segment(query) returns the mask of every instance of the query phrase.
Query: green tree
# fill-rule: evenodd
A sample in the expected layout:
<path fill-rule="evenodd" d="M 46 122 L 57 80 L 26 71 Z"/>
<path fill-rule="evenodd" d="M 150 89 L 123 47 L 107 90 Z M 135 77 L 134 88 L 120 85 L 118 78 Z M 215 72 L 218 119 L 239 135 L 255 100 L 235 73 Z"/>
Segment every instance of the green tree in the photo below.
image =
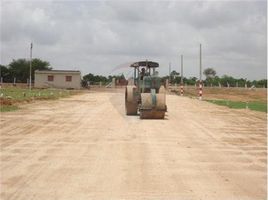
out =
<path fill-rule="evenodd" d="M 206 68 L 203 72 L 203 73 L 206 77 L 205 84 L 206 85 L 208 86 L 213 85 L 213 79 L 214 79 L 216 75 L 216 71 L 212 68 Z"/>
<path fill-rule="evenodd" d="M 83 82 L 88 83 L 86 82 L 96 83 L 101 82 L 106 83 L 110 80 L 106 77 L 101 75 L 95 75 L 91 73 L 88 74 L 84 76 L 83 77 Z"/>
<path fill-rule="evenodd" d="M 246 82 L 246 79 L 240 78 L 241 79 L 236 79 L 237 85 L 239 87 L 244 87 Z"/>
<path fill-rule="evenodd" d="M 221 78 L 217 76 L 216 76 L 211 80 L 212 81 L 207 84 L 212 84 L 214 86 L 218 86 L 219 84 L 220 82 L 221 84 Z"/>
<path fill-rule="evenodd" d="M 172 84 L 181 82 L 180 81 L 181 77 L 179 77 L 180 73 L 175 71 L 174 69 L 170 74 L 170 83 Z"/>
<path fill-rule="evenodd" d="M 167 79 L 168 81 L 170 77 L 171 76 L 164 76 L 162 77 L 161 78 L 161 82 L 164 86 L 165 84 Z"/>
<path fill-rule="evenodd" d="M 30 72 L 30 61 L 25 59 L 18 59 L 14 60 L 14 58 L 11 63 L 10 63 L 8 67 L 10 74 L 12 78 L 16 78 L 16 81 L 19 82 L 26 83 L 28 78 L 29 78 Z M 43 60 L 36 58 L 32 60 L 32 80 L 34 80 L 34 71 L 37 70 L 51 70 L 52 68 L 48 66 L 50 65 L 49 62 L 45 61 L 41 61 Z"/>
<path fill-rule="evenodd" d="M 258 87 L 263 87 L 267 88 L 267 79 L 264 79 L 260 80 L 256 81 L 256 82 L 255 86 Z"/>
<path fill-rule="evenodd" d="M 29 77 L 29 61 L 28 63 L 26 59 L 16 59 L 18 60 L 13 60 L 9 65 L 9 69 L 12 79 L 15 78 L 17 82 L 26 82 Z"/>
<path fill-rule="evenodd" d="M 212 68 L 206 68 L 203 72 L 203 73 L 206 77 L 206 79 L 211 79 L 209 78 L 213 79 L 216 75 L 216 71 Z"/>
<path fill-rule="evenodd" d="M 189 78 L 184 80 L 184 83 L 188 85 L 195 85 L 195 84 L 198 79 L 195 77 L 189 77 Z"/>
<path fill-rule="evenodd" d="M 34 71 L 37 70 L 52 70 L 52 67 L 50 67 L 50 63 L 48 61 L 44 61 L 38 58 L 34 58 L 32 61 L 32 78 L 34 81 Z M 30 61 L 29 64 L 30 66 Z"/>
<path fill-rule="evenodd" d="M 3 82 L 12 82 L 12 78 L 9 70 L 8 67 L 4 66 L 5 65 L 0 65 L 0 77 L 4 78 L 3 79 Z"/>
<path fill-rule="evenodd" d="M 220 82 L 222 85 L 227 87 L 229 83 L 229 86 L 234 87 L 236 86 L 236 79 L 231 76 L 225 75 L 223 75 L 220 80 Z"/>

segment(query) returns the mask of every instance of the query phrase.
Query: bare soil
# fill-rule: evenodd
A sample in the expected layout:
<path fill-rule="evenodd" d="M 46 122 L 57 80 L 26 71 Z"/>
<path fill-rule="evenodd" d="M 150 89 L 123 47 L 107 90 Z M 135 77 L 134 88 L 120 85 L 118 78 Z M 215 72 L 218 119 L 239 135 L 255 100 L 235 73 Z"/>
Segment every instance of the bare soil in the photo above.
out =
<path fill-rule="evenodd" d="M 168 112 L 164 120 L 140 120 L 138 116 L 126 116 L 124 112 L 124 94 L 121 90 L 117 93 L 105 92 L 91 92 L 53 101 L 35 102 L 27 105 L 23 105 L 23 109 L 10 113 L 1 113 L 1 199 L 8 200 L 25 200 L 36 199 L 40 200 L 61 199 L 68 200 L 81 199 L 147 199 L 165 200 L 180 199 L 188 200 L 193 199 L 230 200 L 234 199 L 251 200 L 267 199 L 267 165 L 266 114 L 247 110 L 234 110 L 202 101 L 174 95 L 167 95 Z"/>
<path fill-rule="evenodd" d="M 12 103 L 11 99 L 7 99 L 7 98 L 0 97 L 0 106 L 3 105 L 12 105 Z"/>
<path fill-rule="evenodd" d="M 234 101 L 239 101 L 243 102 L 250 101 L 256 101 L 266 103 L 267 101 L 267 88 L 252 88 L 254 89 L 246 88 L 228 88 L 208 87 L 204 87 L 203 90 L 203 98 L 206 99 L 224 99 Z M 199 94 L 199 88 L 196 88 L 192 86 L 187 86 L 184 88 L 184 92 L 186 96 L 196 96 L 196 98 Z M 180 88 L 178 85 L 177 87 L 173 86 L 169 89 L 180 92 Z"/>

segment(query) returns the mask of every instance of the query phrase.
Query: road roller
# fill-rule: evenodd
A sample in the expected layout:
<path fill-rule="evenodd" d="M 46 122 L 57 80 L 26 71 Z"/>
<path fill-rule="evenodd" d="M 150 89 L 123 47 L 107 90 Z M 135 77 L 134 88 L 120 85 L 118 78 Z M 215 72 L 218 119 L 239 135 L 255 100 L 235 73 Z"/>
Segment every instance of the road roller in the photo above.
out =
<path fill-rule="evenodd" d="M 139 114 L 141 119 L 164 119 L 165 115 L 165 112 L 167 112 L 165 89 L 161 83 L 161 79 L 158 75 L 158 73 L 156 70 L 159 66 L 158 62 L 146 61 L 140 61 L 132 64 L 130 66 L 134 71 L 134 75 L 132 79 L 128 81 L 128 85 L 126 86 L 125 93 L 125 107 L 126 115 L 135 115 Z"/>

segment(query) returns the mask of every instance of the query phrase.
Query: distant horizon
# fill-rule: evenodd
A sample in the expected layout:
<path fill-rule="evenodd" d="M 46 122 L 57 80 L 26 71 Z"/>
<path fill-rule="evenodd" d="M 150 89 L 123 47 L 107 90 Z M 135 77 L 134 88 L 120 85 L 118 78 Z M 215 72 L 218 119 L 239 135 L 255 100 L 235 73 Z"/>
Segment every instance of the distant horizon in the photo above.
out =
<path fill-rule="evenodd" d="M 82 77 L 90 73 L 94 75 L 99 75 L 108 77 L 109 76 L 115 76 L 123 74 L 127 78 L 126 76 L 132 69 L 128 66 L 120 68 L 128 68 L 128 72 L 124 71 L 112 70 L 113 71 L 118 71 L 117 73 L 101 74 L 91 72 L 85 73 L 84 73 L 78 68 L 63 68 L 65 67 L 54 68 L 54 67 L 50 65 L 49 67 L 52 67 L 52 70 L 61 70 L 76 71 L 80 71 Z M 216 76 L 221 77 L 225 75 L 230 76 L 236 79 L 246 79 L 250 81 L 257 80 L 263 80 L 263 79 L 267 80 L 267 77 L 256 79 L 250 79 L 246 77 L 240 77 L 234 76 L 230 74 L 225 74 L 219 75 L 216 70 Z M 183 77 L 190 78 L 195 77 L 199 79 L 199 75 L 186 75 L 188 76 L 183 75 Z M 171 72 L 174 70 L 179 73 L 181 74 L 180 69 L 179 67 L 179 70 L 173 69 L 171 66 Z M 162 76 L 167 76 L 170 74 L 163 74 L 159 73 L 159 76 L 164 77 Z M 26 58 L 14 58 L 14 60 L 21 59 L 25 59 L 30 60 Z M 205 80 L 205 76 L 202 72 L 202 80 Z M 7 64 L 4 64 L 0 63 L 0 65 L 7 66 L 12 60 Z M 120 66 L 126 63 L 122 63 L 121 65 L 114 67 L 114 69 L 118 68 L 118 66 Z M 36 57 L 36 59 L 40 59 L 43 60 L 43 59 Z M 204 71 L 205 67 L 201 70 Z M 159 64 L 159 68 L 161 68 L 161 67 Z M 167 66 L 165 67 L 169 68 L 169 66 Z M 46 61 L 50 63 L 49 61 L 45 60 Z M 129 62 L 129 65 L 130 65 L 131 62 Z M 199 70 L 199 68 L 196 69 Z M 213 66 L 212 68 L 214 69 Z M 33 59 L 35 59 L 34 57 Z M 133 61 L 132 63 L 134 63 Z M 157 69 L 156 71 L 158 71 Z"/>

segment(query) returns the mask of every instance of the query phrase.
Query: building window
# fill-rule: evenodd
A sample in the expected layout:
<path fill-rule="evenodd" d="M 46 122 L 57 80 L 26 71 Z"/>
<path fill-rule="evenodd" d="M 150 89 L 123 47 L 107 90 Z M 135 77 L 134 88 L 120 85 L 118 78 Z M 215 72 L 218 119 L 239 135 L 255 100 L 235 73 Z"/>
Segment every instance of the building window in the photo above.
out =
<path fill-rule="evenodd" d="M 50 81 L 54 81 L 54 76 L 52 75 L 48 75 L 48 79 L 46 80 Z"/>
<path fill-rule="evenodd" d="M 72 80 L 72 76 L 66 76 L 66 82 L 71 82 Z"/>

